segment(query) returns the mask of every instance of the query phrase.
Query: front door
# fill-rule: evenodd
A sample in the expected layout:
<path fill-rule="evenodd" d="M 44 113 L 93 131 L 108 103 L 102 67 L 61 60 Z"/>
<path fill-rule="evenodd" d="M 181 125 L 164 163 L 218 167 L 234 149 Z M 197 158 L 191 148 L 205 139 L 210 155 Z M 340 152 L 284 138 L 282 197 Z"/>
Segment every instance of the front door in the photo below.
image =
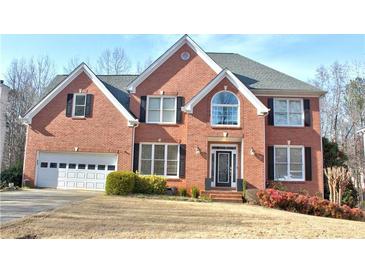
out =
<path fill-rule="evenodd" d="M 216 154 L 216 177 L 215 175 L 216 183 L 215 181 L 216 186 L 223 186 L 230 187 L 232 179 L 231 178 L 231 168 L 232 164 L 231 162 L 232 156 L 232 152 L 230 151 L 217 151 Z"/>

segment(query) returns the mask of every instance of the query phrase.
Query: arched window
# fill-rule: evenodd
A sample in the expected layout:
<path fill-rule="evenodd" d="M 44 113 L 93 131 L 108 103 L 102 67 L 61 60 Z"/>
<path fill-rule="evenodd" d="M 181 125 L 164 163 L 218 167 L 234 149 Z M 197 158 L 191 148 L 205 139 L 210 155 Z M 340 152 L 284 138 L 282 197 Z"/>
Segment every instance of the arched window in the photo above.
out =
<path fill-rule="evenodd" d="M 234 93 L 226 91 L 222 91 L 214 95 L 212 99 L 211 106 L 211 125 L 238 125 L 239 109 L 239 103 L 238 99 Z"/>

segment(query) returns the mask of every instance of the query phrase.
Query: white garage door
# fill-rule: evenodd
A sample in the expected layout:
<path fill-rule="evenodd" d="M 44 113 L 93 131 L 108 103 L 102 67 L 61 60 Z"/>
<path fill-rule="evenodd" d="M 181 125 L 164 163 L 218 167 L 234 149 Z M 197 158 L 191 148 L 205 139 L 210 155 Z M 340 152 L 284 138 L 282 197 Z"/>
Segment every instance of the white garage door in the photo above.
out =
<path fill-rule="evenodd" d="M 62 188 L 81 189 L 104 190 L 106 177 L 112 171 L 116 170 L 117 160 L 117 155 L 108 153 L 62 153 L 40 152 L 38 157 L 37 166 L 37 173 L 36 186 L 39 187 Z"/>

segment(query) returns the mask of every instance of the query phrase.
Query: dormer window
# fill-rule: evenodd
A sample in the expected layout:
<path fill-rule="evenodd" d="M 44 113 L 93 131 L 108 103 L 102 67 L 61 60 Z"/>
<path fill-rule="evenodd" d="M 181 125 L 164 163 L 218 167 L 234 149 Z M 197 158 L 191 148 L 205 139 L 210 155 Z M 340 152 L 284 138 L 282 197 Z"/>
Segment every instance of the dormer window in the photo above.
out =
<path fill-rule="evenodd" d="M 86 94 L 79 93 L 81 94 L 74 94 L 73 110 L 72 115 L 74 117 L 85 117 L 86 103 Z"/>
<path fill-rule="evenodd" d="M 221 91 L 214 95 L 211 102 L 211 124 L 214 126 L 239 126 L 239 101 L 235 94 L 231 92 L 227 91 Z"/>

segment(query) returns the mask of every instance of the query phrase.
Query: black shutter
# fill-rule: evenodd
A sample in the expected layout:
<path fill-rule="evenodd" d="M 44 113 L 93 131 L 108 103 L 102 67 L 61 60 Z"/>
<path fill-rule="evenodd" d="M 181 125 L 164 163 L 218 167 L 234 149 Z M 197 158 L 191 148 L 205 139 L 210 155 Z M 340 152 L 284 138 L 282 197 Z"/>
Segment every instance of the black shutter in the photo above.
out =
<path fill-rule="evenodd" d="M 304 114 L 304 119 L 305 117 L 304 123 L 306 127 L 312 126 L 311 125 L 311 116 L 310 105 L 310 101 L 309 99 L 305 99 L 303 100 Z"/>
<path fill-rule="evenodd" d="M 311 151 L 311 147 L 305 147 L 305 180 L 307 181 L 311 181 L 312 179 L 312 166 Z"/>
<path fill-rule="evenodd" d="M 181 178 L 185 178 L 185 174 L 186 158 L 186 145 L 184 144 L 180 144 L 180 155 L 179 172 L 179 177 Z"/>
<path fill-rule="evenodd" d="M 91 94 L 87 94 L 86 97 L 86 102 L 85 113 L 85 117 L 91 117 L 92 115 L 92 111 L 93 95 Z"/>
<path fill-rule="evenodd" d="M 182 122 L 182 113 L 181 108 L 184 104 L 184 97 L 178 96 L 177 99 L 177 104 L 176 119 L 176 123 L 181 124 Z"/>
<path fill-rule="evenodd" d="M 139 121 L 143 123 L 147 122 L 146 121 L 146 106 L 147 96 L 141 96 L 140 103 L 140 114 Z"/>
<path fill-rule="evenodd" d="M 139 143 L 135 143 L 134 146 L 133 163 L 133 171 L 136 172 L 138 170 L 139 166 Z"/>
<path fill-rule="evenodd" d="M 273 180 L 274 180 L 274 148 L 273 146 L 269 146 L 268 149 L 268 179 Z"/>
<path fill-rule="evenodd" d="M 73 94 L 67 94 L 66 112 L 66 117 L 72 117 L 73 100 Z"/>
<path fill-rule="evenodd" d="M 268 124 L 270 125 L 274 125 L 274 107 L 273 98 L 268 98 L 268 107 L 270 110 L 268 116 Z"/>

